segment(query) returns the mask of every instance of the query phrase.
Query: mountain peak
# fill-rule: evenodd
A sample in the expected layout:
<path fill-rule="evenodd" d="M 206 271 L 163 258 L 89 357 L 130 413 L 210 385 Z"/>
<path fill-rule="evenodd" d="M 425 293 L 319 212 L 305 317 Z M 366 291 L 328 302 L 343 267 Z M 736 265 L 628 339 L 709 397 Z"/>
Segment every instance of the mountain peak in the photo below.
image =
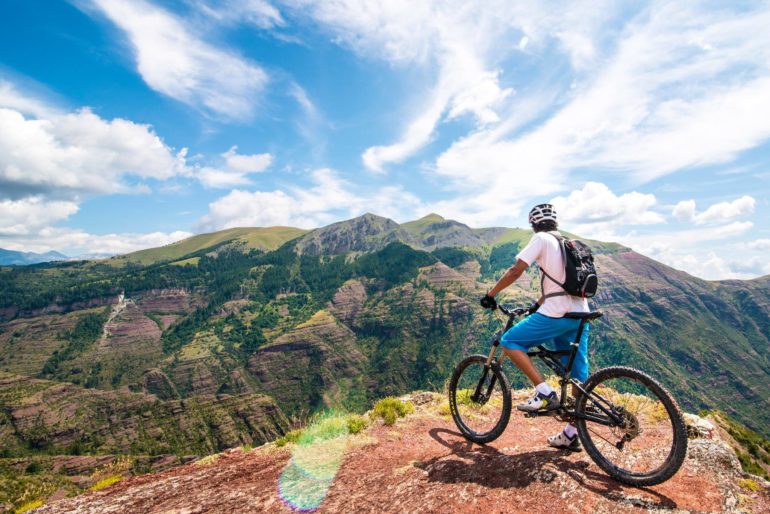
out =
<path fill-rule="evenodd" d="M 430 213 L 415 221 L 426 221 L 433 222 L 446 221 L 446 219 L 440 215 L 435 213 Z"/>

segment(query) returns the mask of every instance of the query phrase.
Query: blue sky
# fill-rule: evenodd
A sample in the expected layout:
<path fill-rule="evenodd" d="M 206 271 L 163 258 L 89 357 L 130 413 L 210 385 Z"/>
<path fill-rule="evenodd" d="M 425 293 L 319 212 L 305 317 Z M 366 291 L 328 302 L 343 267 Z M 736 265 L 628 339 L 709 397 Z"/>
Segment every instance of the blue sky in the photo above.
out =
<path fill-rule="evenodd" d="M 524 226 L 531 204 L 554 201 L 564 228 L 588 237 L 622 242 L 640 252 L 706 279 L 750 278 L 770 273 L 770 216 L 770 5 L 766 2 L 563 2 L 346 0 L 140 0 L 4 1 L 0 5 L 0 248 L 29 251 L 59 250 L 70 255 L 125 252 L 227 227 L 288 225 L 311 228 L 371 211 L 404 222 L 432 212 L 475 226 Z"/>

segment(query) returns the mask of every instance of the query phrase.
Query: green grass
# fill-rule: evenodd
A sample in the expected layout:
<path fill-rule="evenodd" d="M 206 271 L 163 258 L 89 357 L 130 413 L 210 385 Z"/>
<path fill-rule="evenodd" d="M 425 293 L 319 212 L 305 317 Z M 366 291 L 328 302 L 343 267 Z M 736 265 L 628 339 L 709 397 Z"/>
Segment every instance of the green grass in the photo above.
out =
<path fill-rule="evenodd" d="M 432 224 L 439 222 L 445 221 L 445 218 L 435 213 L 431 213 L 419 219 L 408 222 L 402 223 L 401 227 L 413 234 L 419 234 Z"/>
<path fill-rule="evenodd" d="M 275 250 L 284 243 L 305 234 L 306 230 L 290 227 L 248 227 L 244 228 L 233 228 L 211 233 L 198 235 L 161 247 L 142 250 L 104 261 L 112 264 L 119 265 L 129 263 L 148 264 L 179 259 L 191 253 L 205 249 L 227 241 L 241 241 L 245 243 L 247 248 L 266 250 Z"/>

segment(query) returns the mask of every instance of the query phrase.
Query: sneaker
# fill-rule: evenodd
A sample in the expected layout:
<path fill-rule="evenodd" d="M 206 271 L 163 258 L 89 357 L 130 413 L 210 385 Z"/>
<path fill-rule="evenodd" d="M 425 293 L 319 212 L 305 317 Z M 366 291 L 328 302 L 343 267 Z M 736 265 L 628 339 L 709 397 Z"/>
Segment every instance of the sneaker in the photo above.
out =
<path fill-rule="evenodd" d="M 534 397 L 523 403 L 517 405 L 517 410 L 527 412 L 550 411 L 557 409 L 559 405 L 557 396 L 555 392 L 552 392 L 547 396 L 537 392 Z"/>
<path fill-rule="evenodd" d="M 573 452 L 578 452 L 582 451 L 582 447 L 578 438 L 577 434 L 571 438 L 562 431 L 558 435 L 550 437 L 547 440 L 549 445 L 556 448 L 567 450 Z"/>

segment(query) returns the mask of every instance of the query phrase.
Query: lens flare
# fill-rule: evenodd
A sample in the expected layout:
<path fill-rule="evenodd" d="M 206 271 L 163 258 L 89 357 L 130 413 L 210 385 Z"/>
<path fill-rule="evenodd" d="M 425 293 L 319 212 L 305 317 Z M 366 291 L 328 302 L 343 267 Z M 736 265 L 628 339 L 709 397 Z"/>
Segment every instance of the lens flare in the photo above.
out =
<path fill-rule="evenodd" d="M 294 510 L 302 512 L 312 512 L 320 506 L 332 484 L 335 477 L 341 466 L 345 451 L 348 445 L 348 430 L 347 421 L 344 416 L 331 414 L 322 417 L 304 430 L 292 451 L 292 456 L 280 477 L 278 483 L 278 493 L 283 502 Z"/>

